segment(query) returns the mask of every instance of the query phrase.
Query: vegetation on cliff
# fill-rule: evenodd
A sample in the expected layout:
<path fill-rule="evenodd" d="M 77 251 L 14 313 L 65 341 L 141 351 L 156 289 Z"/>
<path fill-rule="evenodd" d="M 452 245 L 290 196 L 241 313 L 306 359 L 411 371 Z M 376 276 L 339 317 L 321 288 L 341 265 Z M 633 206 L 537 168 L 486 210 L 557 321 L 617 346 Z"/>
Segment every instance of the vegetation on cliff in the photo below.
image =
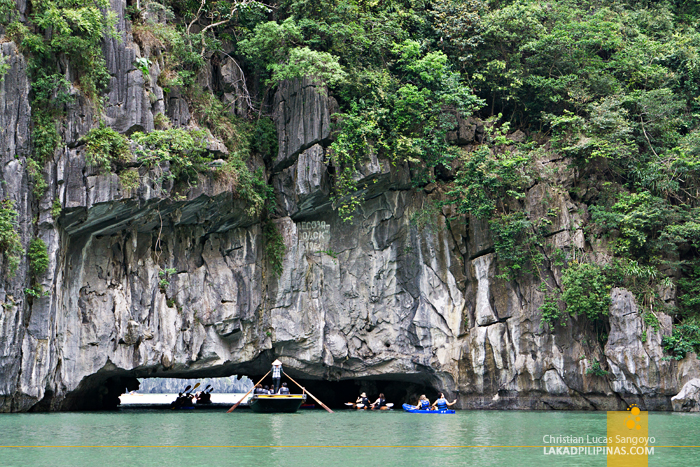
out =
<path fill-rule="evenodd" d="M 446 185 L 449 202 L 470 219 L 486 222 L 493 236 L 499 278 L 509 280 L 525 275 L 540 279 L 546 296 L 542 317 L 548 326 L 565 324 L 570 316 L 580 316 L 604 330 L 610 288 L 623 285 L 635 293 L 651 330 L 658 326 L 657 312 L 670 313 L 680 326 L 664 343 L 674 357 L 699 348 L 700 292 L 700 104 L 699 5 L 691 0 L 642 1 L 416 0 L 361 2 L 346 0 L 282 0 L 271 6 L 252 1 L 163 0 L 130 4 L 128 11 L 135 40 L 156 54 L 135 64 L 148 79 L 152 60 L 159 60 L 161 73 L 156 82 L 167 93 L 177 90 L 188 102 L 198 128 L 173 128 L 165 115 L 156 115 L 156 131 L 125 136 L 98 124 L 84 138 L 88 162 L 119 173 L 123 183 L 133 188 L 139 179 L 132 165 L 148 168 L 169 164 L 171 176 L 190 185 L 201 171 L 209 171 L 214 157 L 204 142 L 209 134 L 223 141 L 229 153 L 219 172 L 258 213 L 272 194 L 262 170 L 252 170 L 251 154 L 274 158 L 278 145 L 269 113 L 270 97 L 281 80 L 310 76 L 325 84 L 338 104 L 333 140 L 327 152 L 333 168 L 333 198 L 342 218 L 350 219 L 360 202 L 355 169 L 363 158 L 375 155 L 395 163 L 410 163 L 417 186 L 435 181 Z M 115 18 L 106 0 L 34 0 L 28 21 L 22 23 L 4 2 L 0 7 L 7 34 L 28 55 L 32 82 L 33 154 L 27 166 L 38 198 L 46 190 L 42 169 L 61 142 L 58 122 L 65 118 L 65 107 L 79 92 L 91 99 L 99 116 L 103 92 L 110 78 L 102 55 L 103 38 L 115 35 Z M 540 216 L 525 211 L 523 199 L 537 182 L 564 189 L 581 205 L 587 244 L 605 250 L 605 265 L 581 252 L 564 252 L 546 247 L 559 212 L 553 207 Z M 233 58 L 245 77 L 240 89 L 245 109 L 233 115 L 216 95 L 198 84 L 207 62 Z M 470 115 L 486 121 L 482 143 L 460 148 L 449 141 L 448 134 Z M 548 174 L 543 161 L 564 164 L 570 176 L 564 181 Z M 7 234 L 5 241 L 8 261 L 22 251 Z M 560 285 L 542 271 L 563 268 Z M 278 236 L 269 234 L 274 249 Z"/>

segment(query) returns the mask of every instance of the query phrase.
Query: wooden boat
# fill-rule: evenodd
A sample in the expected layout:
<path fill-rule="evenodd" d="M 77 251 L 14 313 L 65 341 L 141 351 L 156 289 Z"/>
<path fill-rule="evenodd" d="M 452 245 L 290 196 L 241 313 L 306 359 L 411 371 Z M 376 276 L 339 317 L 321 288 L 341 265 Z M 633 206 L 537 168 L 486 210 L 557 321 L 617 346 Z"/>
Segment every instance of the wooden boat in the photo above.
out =
<path fill-rule="evenodd" d="M 251 397 L 248 403 L 251 410 L 258 413 L 295 413 L 306 400 L 306 394 L 302 395 L 255 395 Z"/>
<path fill-rule="evenodd" d="M 455 414 L 455 411 L 450 409 L 446 410 L 425 410 L 415 409 L 415 406 L 408 404 L 403 404 L 403 410 L 410 413 L 431 414 Z"/>

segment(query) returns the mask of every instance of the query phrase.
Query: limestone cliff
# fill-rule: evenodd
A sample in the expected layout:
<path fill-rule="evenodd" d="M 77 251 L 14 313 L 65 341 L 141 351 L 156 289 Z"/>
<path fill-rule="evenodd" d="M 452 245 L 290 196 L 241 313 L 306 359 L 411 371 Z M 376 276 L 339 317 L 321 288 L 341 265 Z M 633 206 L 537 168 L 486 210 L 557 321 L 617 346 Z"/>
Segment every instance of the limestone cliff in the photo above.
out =
<path fill-rule="evenodd" d="M 462 408 L 617 409 L 631 402 L 652 410 L 671 410 L 671 397 L 700 372 L 695 354 L 679 362 L 664 359 L 660 336 L 670 333 L 671 320 L 662 316 L 660 329 L 642 341 L 642 320 L 631 292 L 613 289 L 607 342 L 603 347 L 592 331 L 574 319 L 569 326 L 550 329 L 541 324 L 541 281 L 526 277 L 508 281 L 497 277 L 492 240 L 485 225 L 434 205 L 446 196 L 440 185 L 414 186 L 412 171 L 421 169 L 376 158 L 364 161 L 355 174 L 365 200 L 351 223 L 340 221 L 329 197 L 333 169 L 327 156 L 334 99 L 310 79 L 284 82 L 273 98 L 280 153 L 267 162 L 254 162 L 265 171 L 277 199 L 274 221 L 287 247 L 279 277 L 270 269 L 261 222 L 223 181 L 205 173 L 180 199 L 173 196 L 173 185 L 141 168 L 139 187 L 124 190 L 115 174 L 105 175 L 86 165 L 81 137 L 98 122 L 88 101 L 77 98 L 69 109 L 61 147 L 43 171 L 50 185 L 40 200 L 33 197 L 26 172 L 30 143 L 30 109 L 26 61 L 12 42 L 2 42 L 0 49 L 10 68 L 0 86 L 0 199 L 12 199 L 19 214 L 18 227 L 25 250 L 32 235 L 44 239 L 50 254 L 49 272 L 41 277 L 44 296 L 25 294 L 31 282 L 25 258 L 14 276 L 0 279 L 0 411 L 55 410 L 109 407 L 125 387 L 133 388 L 135 379 L 152 376 L 182 378 L 265 374 L 271 361 L 279 357 L 289 374 L 321 389 L 353 380 L 370 389 L 393 388 L 392 397 L 412 397 L 416 391 L 446 391 Z M 104 109 L 105 122 L 120 133 L 153 129 L 155 114 L 166 113 L 177 127 L 187 125 L 191 116 L 186 101 L 173 91 L 166 97 L 156 81 L 159 71 L 154 59 L 149 80 L 132 63 L 150 53 L 132 42 L 122 0 L 112 0 L 122 38 L 105 40 L 104 50 L 112 80 Z M 558 187 L 542 182 L 528 188 L 526 212 L 558 207 L 545 251 L 582 249 L 603 256 L 601 248 L 585 243 L 582 229 L 586 208 Z M 458 145 L 476 145 L 484 135 L 477 121 L 460 120 L 453 137 Z M 561 282 L 561 269 L 547 260 L 545 274 L 554 284 Z M 587 372 L 596 360 L 610 372 L 605 377 Z M 227 81 L 227 66 L 209 69 L 215 79 Z M 543 170 L 560 169 L 554 161 L 540 161 Z M 51 213 L 56 198 L 63 210 L 56 219 Z M 419 221 L 426 209 L 430 214 L 428 222 Z M 562 185 L 574 182 L 564 175 Z"/>

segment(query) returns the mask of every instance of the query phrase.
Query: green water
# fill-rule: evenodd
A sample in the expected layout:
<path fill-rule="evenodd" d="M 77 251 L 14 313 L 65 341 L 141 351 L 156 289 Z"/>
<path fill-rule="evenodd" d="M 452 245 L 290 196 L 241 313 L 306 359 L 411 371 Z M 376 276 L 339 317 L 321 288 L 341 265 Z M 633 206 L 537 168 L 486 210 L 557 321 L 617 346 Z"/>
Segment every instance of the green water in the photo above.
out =
<path fill-rule="evenodd" d="M 413 415 L 398 411 L 375 413 L 345 411 L 328 414 L 322 411 L 302 411 L 296 414 L 255 414 L 244 409 L 233 413 L 189 411 L 127 411 L 103 413 L 0 414 L 0 446 L 44 446 L 40 447 L 0 447 L 0 466 L 216 466 L 220 465 L 263 466 L 518 466 L 606 466 L 606 456 L 545 456 L 542 447 L 433 447 L 443 446 L 543 446 L 543 435 L 606 436 L 606 413 L 579 412 L 461 411 L 454 415 Z M 662 448 L 668 445 L 700 445 L 700 414 L 651 413 L 649 420 L 649 435 L 656 438 L 654 455 L 649 457 L 649 466 L 691 466 L 700 464 L 700 449 Z"/>

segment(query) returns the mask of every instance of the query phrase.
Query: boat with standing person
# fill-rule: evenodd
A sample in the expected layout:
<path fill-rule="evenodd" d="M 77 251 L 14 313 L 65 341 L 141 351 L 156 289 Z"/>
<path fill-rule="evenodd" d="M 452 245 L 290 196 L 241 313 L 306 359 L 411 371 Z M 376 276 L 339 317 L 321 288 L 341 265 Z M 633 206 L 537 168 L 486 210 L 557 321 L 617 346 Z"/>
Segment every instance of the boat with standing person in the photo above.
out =
<path fill-rule="evenodd" d="M 264 394 L 258 393 L 253 395 L 248 401 L 248 405 L 254 412 L 261 413 L 293 413 L 297 411 L 306 400 L 307 394 L 316 402 L 328 412 L 333 414 L 333 411 L 317 398 L 282 370 L 282 362 L 275 360 L 270 371 L 269 371 L 245 394 L 241 400 L 230 408 L 227 413 L 233 412 L 240 404 L 255 388 L 259 388 L 264 379 L 272 373 L 274 388 L 271 394 Z M 302 394 L 290 394 L 286 383 L 283 383 L 280 390 L 281 394 L 275 394 L 276 390 L 280 388 L 280 383 L 282 374 L 302 390 Z"/>

